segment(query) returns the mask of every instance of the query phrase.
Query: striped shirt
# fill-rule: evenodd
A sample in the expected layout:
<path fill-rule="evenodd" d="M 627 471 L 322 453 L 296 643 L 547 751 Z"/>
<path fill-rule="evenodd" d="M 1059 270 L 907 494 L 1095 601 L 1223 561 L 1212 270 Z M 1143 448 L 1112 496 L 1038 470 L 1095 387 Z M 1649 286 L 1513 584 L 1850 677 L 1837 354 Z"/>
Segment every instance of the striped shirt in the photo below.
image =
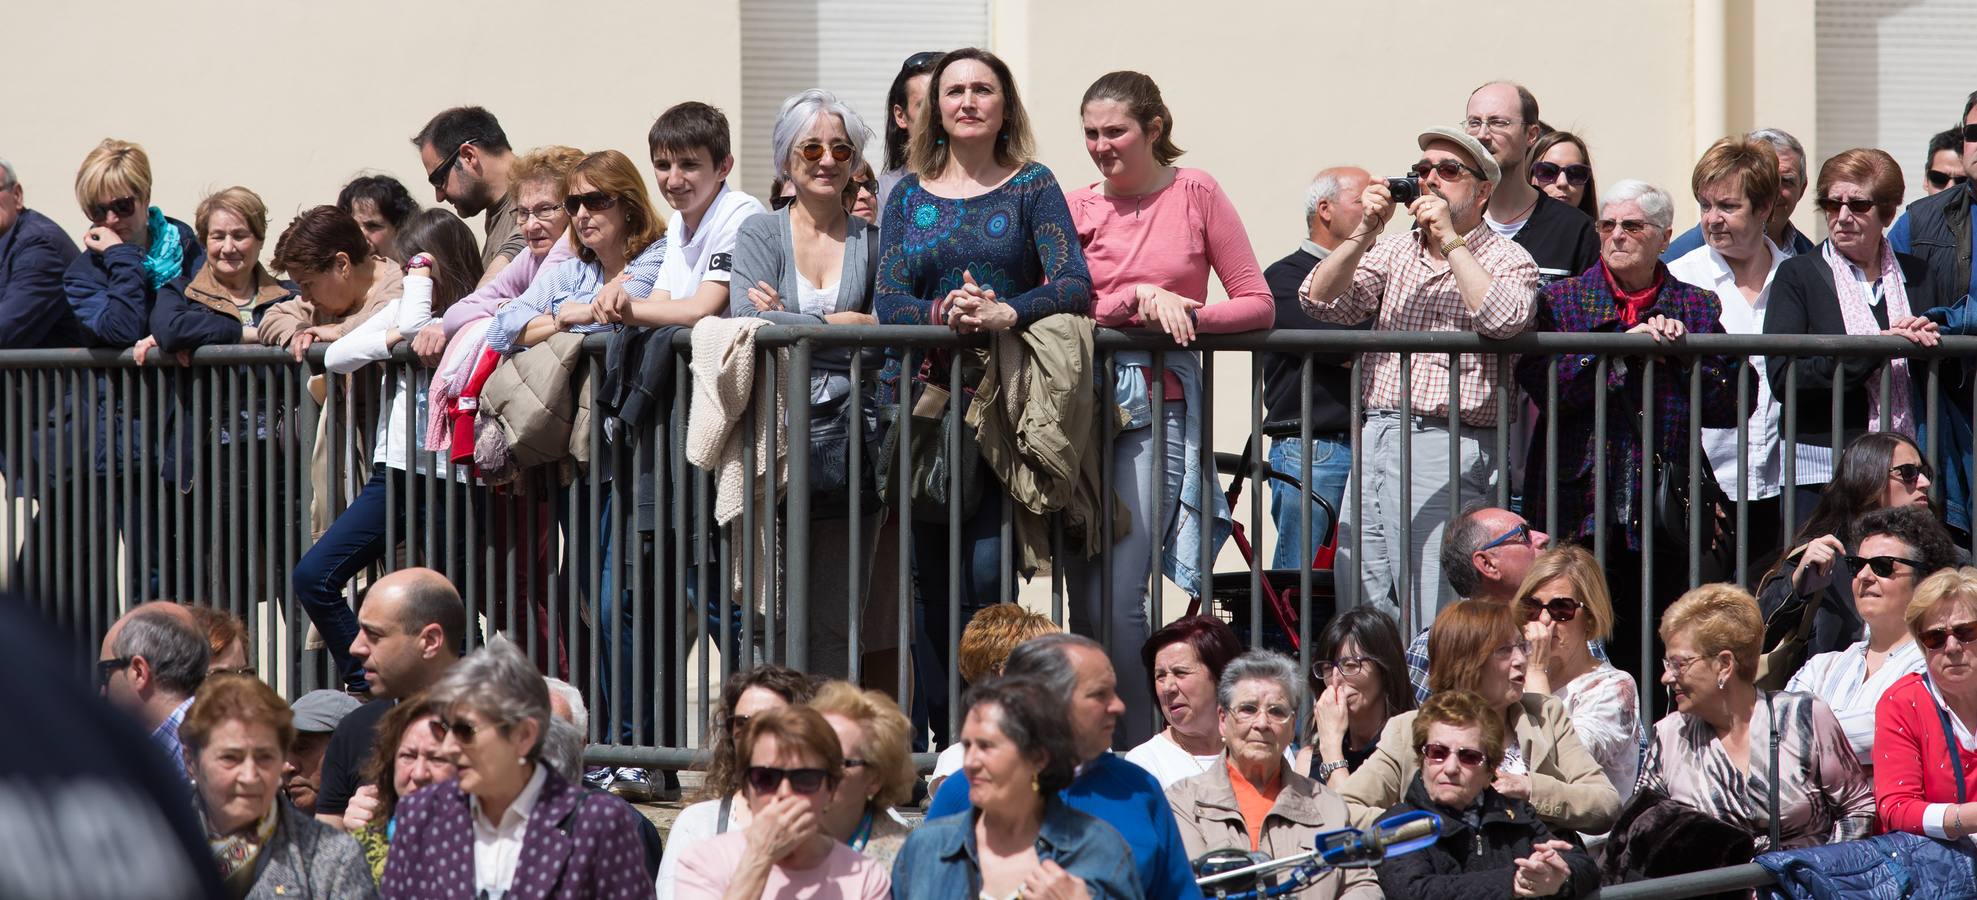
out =
<path fill-rule="evenodd" d="M 1876 709 L 1884 693 L 1906 674 L 1925 672 L 1925 661 L 1919 645 L 1914 640 L 1905 640 L 1889 653 L 1879 669 L 1870 677 L 1867 673 L 1867 641 L 1858 642 L 1843 650 L 1816 654 L 1788 682 L 1786 690 L 1814 694 L 1825 701 L 1838 719 L 1860 764 L 1871 771 L 1876 724 Z"/>
<path fill-rule="evenodd" d="M 524 293 L 502 305 L 497 311 L 487 333 L 489 348 L 508 356 L 518 349 L 514 344 L 531 321 L 542 315 L 554 315 L 566 303 L 590 303 L 606 282 L 600 264 L 579 258 L 566 260 L 539 275 Z M 663 237 L 649 246 L 625 267 L 625 291 L 631 298 L 644 299 L 650 296 L 661 265 L 666 257 L 667 241 Z M 589 324 L 566 329 L 574 333 L 589 333 L 615 330 L 618 326 L 607 324 Z"/>
<path fill-rule="evenodd" d="M 1315 320 L 1352 325 L 1372 318 L 1374 330 L 1475 332 L 1490 338 L 1508 338 L 1528 330 L 1534 319 L 1538 269 L 1527 250 L 1480 224 L 1465 237 L 1470 254 L 1493 277 L 1478 311 L 1471 313 L 1465 304 L 1449 262 L 1432 256 L 1420 229 L 1382 239 L 1362 258 L 1345 293 L 1331 299 L 1310 296 L 1320 264 L 1298 290 L 1306 310 Z M 1493 427 L 1498 419 L 1497 389 L 1501 373 L 1496 357 L 1477 354 L 1460 355 L 1461 420 L 1470 426 Z M 1413 415 L 1447 418 L 1450 387 L 1449 358 L 1442 354 L 1414 354 L 1407 391 Z M 1403 394 L 1399 353 L 1365 353 L 1369 374 L 1364 383 L 1364 402 L 1367 409 L 1399 410 Z"/>
<path fill-rule="evenodd" d="M 172 763 L 174 770 L 178 772 L 190 782 L 190 776 L 187 771 L 184 752 L 179 733 L 180 726 L 194 698 L 188 697 L 177 706 L 153 731 L 150 737 Z"/>

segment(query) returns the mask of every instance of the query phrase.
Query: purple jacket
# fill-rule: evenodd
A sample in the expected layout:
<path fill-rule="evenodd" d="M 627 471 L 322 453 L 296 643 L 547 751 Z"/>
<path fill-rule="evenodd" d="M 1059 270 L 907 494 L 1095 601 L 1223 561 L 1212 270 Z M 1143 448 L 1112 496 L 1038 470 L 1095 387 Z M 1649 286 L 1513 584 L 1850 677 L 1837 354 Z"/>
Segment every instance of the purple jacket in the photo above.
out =
<path fill-rule="evenodd" d="M 579 788 L 552 772 L 546 780 L 530 816 L 508 900 L 545 900 L 549 898 L 594 898 L 598 900 L 651 900 L 656 888 L 644 865 L 645 850 L 639 834 L 639 813 L 614 795 Z M 397 829 L 378 891 L 383 898 L 429 898 L 447 900 L 474 897 L 474 839 L 470 798 L 460 790 L 455 779 L 428 787 L 400 803 L 396 815 Z"/>

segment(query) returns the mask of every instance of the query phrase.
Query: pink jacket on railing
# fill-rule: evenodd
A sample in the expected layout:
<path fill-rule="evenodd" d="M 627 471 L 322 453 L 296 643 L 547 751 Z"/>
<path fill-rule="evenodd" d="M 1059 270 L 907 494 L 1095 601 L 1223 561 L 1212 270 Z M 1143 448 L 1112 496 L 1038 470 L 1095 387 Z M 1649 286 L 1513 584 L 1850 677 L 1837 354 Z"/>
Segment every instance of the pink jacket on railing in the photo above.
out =
<path fill-rule="evenodd" d="M 555 240 L 547 253 L 539 258 L 532 253 L 520 254 L 497 274 L 493 279 L 448 308 L 443 319 L 444 334 L 450 339 L 462 328 L 475 321 L 492 316 L 503 303 L 520 295 L 529 287 L 536 275 L 575 255 L 572 249 L 570 231 L 566 231 Z"/>

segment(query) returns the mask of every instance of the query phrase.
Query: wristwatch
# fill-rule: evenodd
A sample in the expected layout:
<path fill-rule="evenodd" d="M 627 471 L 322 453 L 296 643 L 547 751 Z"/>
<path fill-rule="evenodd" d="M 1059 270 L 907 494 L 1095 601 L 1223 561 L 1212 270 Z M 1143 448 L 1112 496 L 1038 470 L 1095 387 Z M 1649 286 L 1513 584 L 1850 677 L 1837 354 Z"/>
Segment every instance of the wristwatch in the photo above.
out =
<path fill-rule="evenodd" d="M 1337 761 L 1327 762 L 1320 765 L 1317 771 L 1316 780 L 1322 783 L 1327 782 L 1331 774 L 1340 769 L 1348 767 L 1348 763 L 1342 759 Z"/>

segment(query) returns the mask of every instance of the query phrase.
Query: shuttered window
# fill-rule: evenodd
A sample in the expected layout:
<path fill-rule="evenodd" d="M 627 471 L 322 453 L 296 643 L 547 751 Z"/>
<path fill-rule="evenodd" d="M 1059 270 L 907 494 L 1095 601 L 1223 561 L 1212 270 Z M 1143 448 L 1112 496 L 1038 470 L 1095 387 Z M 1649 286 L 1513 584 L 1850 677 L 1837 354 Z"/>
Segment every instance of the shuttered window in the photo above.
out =
<path fill-rule="evenodd" d="M 1966 98 L 1976 85 L 1969 62 L 1973 46 L 1977 48 L 1977 0 L 1820 0 L 1816 3 L 1818 147 L 1809 149 L 1808 180 L 1814 179 L 1822 160 L 1852 147 L 1878 147 L 1891 153 L 1902 166 L 1908 202 L 1923 196 L 1926 145 L 1932 135 L 1954 124 Z"/>

